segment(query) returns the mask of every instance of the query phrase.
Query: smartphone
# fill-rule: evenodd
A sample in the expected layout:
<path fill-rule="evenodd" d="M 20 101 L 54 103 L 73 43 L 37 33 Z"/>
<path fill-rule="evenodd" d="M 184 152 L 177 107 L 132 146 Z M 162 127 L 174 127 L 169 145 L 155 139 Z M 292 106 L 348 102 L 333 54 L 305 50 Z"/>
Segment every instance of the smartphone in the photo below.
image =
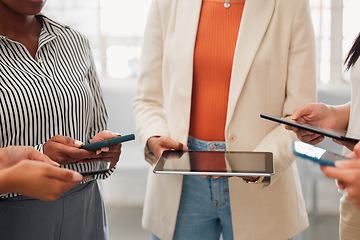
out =
<path fill-rule="evenodd" d="M 349 142 L 356 143 L 360 140 L 359 139 L 355 137 L 350 137 L 348 133 L 341 131 L 337 131 L 329 129 L 325 129 L 314 126 L 304 123 L 302 123 L 294 122 L 288 119 L 284 118 L 280 118 L 264 114 L 260 114 L 260 117 L 269 120 L 273 121 L 287 125 L 301 129 L 315 133 L 321 135 L 336 139 L 341 141 L 345 141 Z"/>
<path fill-rule="evenodd" d="M 314 162 L 318 163 L 322 165 L 333 166 L 335 166 L 334 163 L 337 159 L 338 160 L 350 159 L 340 154 L 335 153 L 319 147 L 299 141 L 294 141 L 293 144 L 293 154 L 301 158 L 308 159 Z"/>
<path fill-rule="evenodd" d="M 89 162 L 91 161 L 87 162 L 71 164 L 68 164 L 72 167 L 69 169 L 71 169 L 83 175 L 84 176 L 97 174 L 107 172 L 110 168 L 110 161 L 95 161 Z"/>
<path fill-rule="evenodd" d="M 106 147 L 110 147 L 117 144 L 124 142 L 133 140 L 135 139 L 135 135 L 133 134 L 128 134 L 130 135 L 126 135 L 109 139 L 97 142 L 84 145 L 80 147 L 80 149 L 91 150 L 102 149 L 100 148 Z"/>

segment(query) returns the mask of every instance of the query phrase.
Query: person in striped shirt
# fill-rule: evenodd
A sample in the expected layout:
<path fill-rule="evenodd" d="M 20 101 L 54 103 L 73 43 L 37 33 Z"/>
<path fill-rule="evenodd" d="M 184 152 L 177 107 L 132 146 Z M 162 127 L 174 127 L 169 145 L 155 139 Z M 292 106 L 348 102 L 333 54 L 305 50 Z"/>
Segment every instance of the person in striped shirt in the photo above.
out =
<path fill-rule="evenodd" d="M 119 136 L 105 130 L 107 126 L 107 114 L 88 41 L 86 37 L 69 27 L 52 20 L 40 13 L 46 0 L 0 0 L 0 148 L 13 145 L 32 146 L 65 168 L 76 170 L 73 163 L 85 162 L 89 163 L 85 170 L 91 170 L 91 161 L 100 160 L 111 161 L 111 170 L 105 173 L 92 175 L 66 192 L 56 201 L 46 202 L 16 193 L 9 193 L 0 197 L 0 239 L 53 239 L 100 240 L 107 239 L 107 227 L 105 209 L 97 179 L 105 179 L 112 173 L 121 153 L 121 144 L 99 151 L 90 151 L 79 149 L 82 145 Z M 35 181 L 30 178 L 29 182 Z"/>

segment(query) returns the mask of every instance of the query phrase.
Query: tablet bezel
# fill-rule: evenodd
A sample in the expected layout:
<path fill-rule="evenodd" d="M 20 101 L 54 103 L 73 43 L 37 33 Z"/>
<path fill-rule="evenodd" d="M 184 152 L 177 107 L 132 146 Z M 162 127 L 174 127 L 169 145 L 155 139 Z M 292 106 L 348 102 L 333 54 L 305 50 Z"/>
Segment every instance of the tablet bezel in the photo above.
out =
<path fill-rule="evenodd" d="M 270 152 L 265 152 L 243 151 L 182 151 L 168 150 L 163 152 L 153 169 L 153 172 L 157 174 L 170 174 L 193 175 L 217 176 L 229 176 L 227 177 L 236 176 L 260 176 L 258 177 L 264 176 L 268 177 L 273 175 L 274 171 L 273 154 Z M 182 169 L 174 170 L 166 170 L 162 169 L 163 166 L 167 158 L 167 154 L 177 154 L 180 156 L 179 159 L 186 156 L 190 152 L 195 152 L 199 153 L 203 152 L 210 153 L 215 153 L 220 154 L 218 153 L 243 154 L 241 153 L 248 154 L 259 154 L 259 153 L 264 155 L 265 167 L 265 171 L 258 171 L 244 172 L 246 171 L 238 172 L 228 172 L 206 171 L 191 171 Z"/>
<path fill-rule="evenodd" d="M 321 128 L 304 123 L 302 123 L 294 122 L 288 119 L 284 118 L 280 118 L 264 114 L 260 114 L 260 117 L 269 120 L 273 121 L 287 125 L 301 129 L 312 132 L 317 134 L 336 139 L 341 141 L 345 141 L 353 143 L 358 143 L 359 139 L 348 137 L 345 136 L 347 132 L 338 132 L 334 130 L 326 129 Z"/>

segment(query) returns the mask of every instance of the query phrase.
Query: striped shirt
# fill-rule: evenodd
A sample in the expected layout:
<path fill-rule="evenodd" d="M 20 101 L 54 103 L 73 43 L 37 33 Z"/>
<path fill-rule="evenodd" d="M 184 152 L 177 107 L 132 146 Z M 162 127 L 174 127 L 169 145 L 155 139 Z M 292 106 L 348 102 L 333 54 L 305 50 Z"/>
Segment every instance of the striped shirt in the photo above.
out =
<path fill-rule="evenodd" d="M 89 144 L 95 134 L 107 127 L 107 114 L 102 95 L 91 52 L 87 38 L 67 26 L 58 23 L 42 15 L 38 15 L 43 24 L 39 39 L 35 60 L 22 44 L 5 36 L 0 36 L 0 147 L 5 147 L 11 145 L 26 145 L 33 146 L 41 152 L 44 143 L 55 135 L 64 135 Z M 103 179 L 109 176 L 112 170 L 104 174 L 94 175 L 94 179 Z M 76 170 L 71 164 L 62 167 Z M 92 166 L 89 162 L 87 167 L 89 171 Z M 7 197 L 17 195 L 10 193 Z"/>

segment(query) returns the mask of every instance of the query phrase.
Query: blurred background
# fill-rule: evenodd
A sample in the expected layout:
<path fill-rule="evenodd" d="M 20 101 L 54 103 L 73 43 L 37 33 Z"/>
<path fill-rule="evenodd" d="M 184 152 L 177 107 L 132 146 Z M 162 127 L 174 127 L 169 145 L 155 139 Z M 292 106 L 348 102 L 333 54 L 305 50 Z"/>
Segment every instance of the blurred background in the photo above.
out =
<path fill-rule="evenodd" d="M 135 1 L 123 0 L 48 0 L 42 12 L 55 20 L 65 23 L 83 33 L 89 38 L 92 48 L 109 115 L 109 130 L 123 134 L 135 133 L 135 129 L 132 112 L 132 98 L 134 97 L 140 57 L 142 37 L 151 0 L 139 0 Z M 317 61 L 318 101 L 330 104 L 340 104 L 348 102 L 350 98 L 350 84 L 348 74 L 344 74 L 343 67 L 343 61 L 354 39 L 360 30 L 359 19 L 360 2 L 352 0 L 310 0 L 313 21 L 317 47 Z M 107 208 L 110 236 L 110 240 L 125 239 L 149 239 L 150 235 L 141 228 L 141 217 L 146 185 L 146 179 L 150 167 L 143 159 L 142 149 L 137 141 L 123 143 L 122 153 L 115 173 L 108 180 L 100 182 Z M 325 178 L 321 173 L 318 166 L 302 159 L 297 159 L 305 199 L 311 223 L 310 227 L 299 237 L 304 240 L 310 239 L 327 240 L 338 239 L 338 214 L 340 194 L 337 190 L 334 181 Z M 334 144 L 331 140 L 327 140 L 320 145 L 335 152 L 341 152 L 341 148 Z"/>

